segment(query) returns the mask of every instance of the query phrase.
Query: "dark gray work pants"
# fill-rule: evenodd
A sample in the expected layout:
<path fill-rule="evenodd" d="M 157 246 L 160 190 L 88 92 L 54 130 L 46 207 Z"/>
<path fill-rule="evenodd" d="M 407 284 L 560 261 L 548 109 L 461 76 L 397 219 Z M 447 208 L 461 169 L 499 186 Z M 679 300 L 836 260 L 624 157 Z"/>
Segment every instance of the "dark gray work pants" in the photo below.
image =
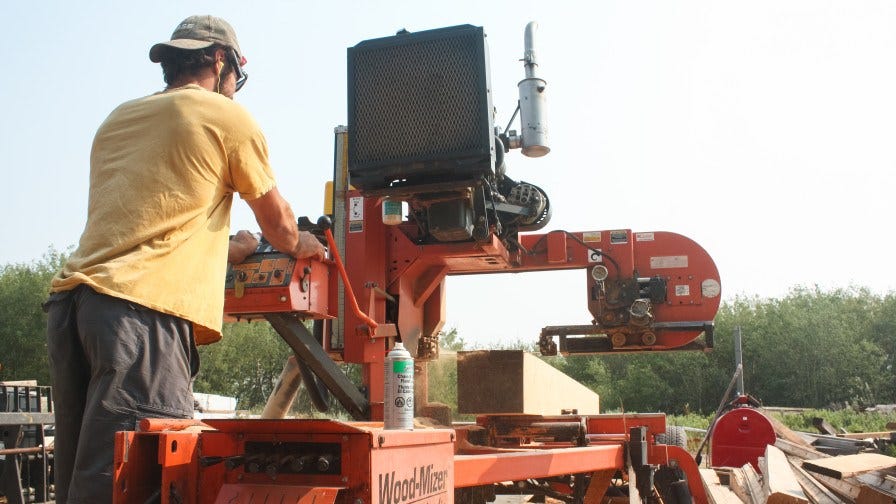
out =
<path fill-rule="evenodd" d="M 114 432 L 134 430 L 138 420 L 144 418 L 191 418 L 193 414 L 191 380 L 199 366 L 191 322 L 120 299 L 98 293 L 83 284 L 69 292 L 52 294 L 45 306 L 48 316 L 48 350 L 54 389 L 56 431 L 54 455 L 56 502 L 60 504 L 95 504 L 112 503 Z"/>

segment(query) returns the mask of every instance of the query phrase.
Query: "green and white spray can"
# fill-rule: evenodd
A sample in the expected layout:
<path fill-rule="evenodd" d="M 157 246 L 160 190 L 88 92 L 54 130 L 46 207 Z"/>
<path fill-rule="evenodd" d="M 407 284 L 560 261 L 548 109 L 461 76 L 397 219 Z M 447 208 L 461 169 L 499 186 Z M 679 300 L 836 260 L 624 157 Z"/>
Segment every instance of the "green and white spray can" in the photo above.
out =
<path fill-rule="evenodd" d="M 410 354 L 404 347 L 401 342 L 397 342 L 391 351 L 387 354 L 385 364 L 384 419 L 384 429 L 399 430 L 413 430 L 414 408 L 414 361 Z"/>

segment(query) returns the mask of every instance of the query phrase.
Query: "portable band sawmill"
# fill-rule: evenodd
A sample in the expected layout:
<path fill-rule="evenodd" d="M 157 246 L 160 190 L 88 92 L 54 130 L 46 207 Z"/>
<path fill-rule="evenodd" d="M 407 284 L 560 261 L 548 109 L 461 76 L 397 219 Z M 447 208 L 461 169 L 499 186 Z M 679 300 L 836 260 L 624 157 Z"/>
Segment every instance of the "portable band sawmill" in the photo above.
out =
<path fill-rule="evenodd" d="M 117 503 L 318 503 L 375 504 L 487 502 L 503 491 L 532 494 L 572 503 L 599 503 L 604 496 L 637 493 L 644 502 L 707 502 L 694 459 L 682 447 L 657 444 L 655 436 L 666 431 L 664 414 L 592 415 L 480 415 L 474 423 L 407 430 L 384 429 L 384 360 L 397 340 L 414 356 L 418 380 L 425 377 L 425 362 L 438 357 L 438 338 L 445 319 L 446 276 L 580 269 L 592 320 L 543 328 L 538 344 L 542 355 L 711 349 L 713 320 L 720 303 L 720 278 L 712 258 L 694 241 L 672 232 L 633 232 L 625 229 L 543 232 L 551 218 L 551 201 L 539 186 L 510 178 L 506 160 L 515 148 L 532 158 L 549 153 L 544 113 L 546 83 L 538 75 L 534 22 L 525 28 L 524 79 L 519 83 L 518 132 L 496 127 L 484 29 L 465 25 L 367 40 L 348 49 L 348 126 L 336 128 L 331 212 L 315 222 L 301 218 L 297 224 L 328 243 L 328 260 L 297 260 L 263 243 L 252 257 L 228 270 L 225 315 L 233 320 L 267 320 L 295 352 L 299 373 L 314 404 L 324 410 L 331 394 L 355 421 L 300 419 L 144 420 L 136 431 L 117 434 L 114 495 Z M 337 363 L 359 364 L 362 384 L 352 382 Z M 418 413 L 426 407 L 425 384 L 419 387 L 414 402 Z"/>

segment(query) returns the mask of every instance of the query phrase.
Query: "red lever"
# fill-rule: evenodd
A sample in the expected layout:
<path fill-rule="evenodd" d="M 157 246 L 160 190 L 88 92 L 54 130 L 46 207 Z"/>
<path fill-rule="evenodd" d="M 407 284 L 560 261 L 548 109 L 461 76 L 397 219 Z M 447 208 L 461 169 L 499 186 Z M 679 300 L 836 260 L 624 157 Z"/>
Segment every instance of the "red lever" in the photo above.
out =
<path fill-rule="evenodd" d="M 366 314 L 361 311 L 348 278 L 347 273 L 337 248 L 334 237 L 331 230 L 328 228 L 324 230 L 330 252 L 339 272 L 346 290 L 348 299 L 351 305 L 353 313 L 369 328 L 371 336 L 375 334 L 378 324 Z"/>

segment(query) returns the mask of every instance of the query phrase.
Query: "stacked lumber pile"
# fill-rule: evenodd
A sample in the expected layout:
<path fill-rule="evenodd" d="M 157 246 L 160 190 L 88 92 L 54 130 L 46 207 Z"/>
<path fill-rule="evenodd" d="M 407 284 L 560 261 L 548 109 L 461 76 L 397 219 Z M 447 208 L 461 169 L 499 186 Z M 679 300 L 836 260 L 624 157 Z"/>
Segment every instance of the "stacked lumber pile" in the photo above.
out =
<path fill-rule="evenodd" d="M 802 444 L 778 438 L 774 446 L 768 446 L 764 456 L 759 461 L 761 475 L 750 463 L 738 468 L 700 469 L 710 504 L 809 504 L 829 504 L 846 503 L 869 504 L 892 504 L 896 499 L 896 458 L 876 453 L 863 453 L 851 455 L 831 456 Z"/>

